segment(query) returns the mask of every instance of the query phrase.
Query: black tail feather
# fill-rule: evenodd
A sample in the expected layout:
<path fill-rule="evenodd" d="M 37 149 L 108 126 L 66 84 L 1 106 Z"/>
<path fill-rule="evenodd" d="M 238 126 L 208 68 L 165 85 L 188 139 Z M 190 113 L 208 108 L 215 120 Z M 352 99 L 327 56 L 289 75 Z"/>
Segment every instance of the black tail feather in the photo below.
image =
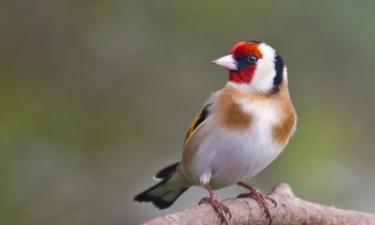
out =
<path fill-rule="evenodd" d="M 139 194 L 134 197 L 134 200 L 140 202 L 152 202 L 154 206 L 155 206 L 160 209 L 164 209 L 167 208 L 172 205 L 179 196 L 189 188 L 184 188 L 176 190 L 170 190 L 157 195 L 153 195 L 152 192 L 162 187 L 169 179 L 170 178 L 168 178 L 161 181 L 155 185 L 143 192 Z"/>
<path fill-rule="evenodd" d="M 154 177 L 158 179 L 162 179 L 160 182 L 150 188 L 139 194 L 134 197 L 134 201 L 145 202 L 151 202 L 160 209 L 164 209 L 167 208 L 174 203 L 174 202 L 182 193 L 188 189 L 188 188 L 180 183 L 185 181 L 183 177 L 179 172 L 179 163 L 174 163 L 158 172 Z"/>

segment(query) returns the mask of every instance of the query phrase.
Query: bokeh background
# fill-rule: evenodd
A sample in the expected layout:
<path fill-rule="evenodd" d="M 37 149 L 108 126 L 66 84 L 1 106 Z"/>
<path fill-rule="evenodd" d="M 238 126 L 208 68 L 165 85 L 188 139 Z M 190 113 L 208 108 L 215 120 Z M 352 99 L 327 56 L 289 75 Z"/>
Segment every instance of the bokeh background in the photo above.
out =
<path fill-rule="evenodd" d="M 375 213 L 375 121 L 374 117 L 375 47 L 375 1 L 330 0 L 326 1 L 248 1 L 183 1 L 179 0 L 151 1 L 109 0 L 105 1 L 43 0 L 1 0 L 0 8 L 0 224 L 19 225 L 90 225 L 113 224 L 117 225 L 138 224 L 154 217 L 195 205 L 207 193 L 199 188 L 192 188 L 168 210 L 160 211 L 148 204 L 140 204 L 132 201 L 133 196 L 154 183 L 151 178 L 160 168 L 179 159 L 186 128 L 210 92 L 221 88 L 227 80 L 227 73 L 209 62 L 225 54 L 236 41 L 253 39 L 264 40 L 276 48 L 284 58 L 288 66 L 291 93 L 299 118 L 298 130 L 284 153 L 252 182 L 267 193 L 277 182 L 289 182 L 298 196 L 312 201 Z M 218 192 L 222 198 L 236 195 L 242 190 L 231 186 Z"/>

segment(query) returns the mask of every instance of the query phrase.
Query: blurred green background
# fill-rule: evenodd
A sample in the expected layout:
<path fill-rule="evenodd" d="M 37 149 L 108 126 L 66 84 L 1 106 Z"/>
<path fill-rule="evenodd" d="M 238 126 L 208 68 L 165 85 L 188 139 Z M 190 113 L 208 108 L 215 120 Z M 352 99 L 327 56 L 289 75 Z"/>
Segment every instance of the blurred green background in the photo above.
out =
<path fill-rule="evenodd" d="M 148 204 L 140 204 L 132 201 L 133 196 L 154 183 L 151 178 L 161 167 L 179 160 L 186 129 L 194 115 L 198 112 L 209 93 L 222 87 L 227 80 L 227 72 L 211 64 L 211 60 L 223 55 L 238 41 L 253 39 L 264 40 L 279 51 L 288 65 L 290 90 L 299 118 L 298 130 L 284 153 L 269 167 L 251 182 L 267 192 L 278 182 L 290 182 L 297 195 L 312 201 L 370 212 L 375 212 L 375 139 L 374 98 L 375 44 L 375 1 L 252 1 L 248 0 L 232 1 L 129 1 L 111 0 L 103 1 L 45 0 L 21 1 L 1 0 L 0 8 L 0 225 L 67 225 L 136 224 L 154 217 L 195 205 L 207 193 L 199 188 L 192 188 L 168 210 L 160 211 Z M 222 198 L 237 195 L 241 190 L 234 186 L 218 192 Z"/>

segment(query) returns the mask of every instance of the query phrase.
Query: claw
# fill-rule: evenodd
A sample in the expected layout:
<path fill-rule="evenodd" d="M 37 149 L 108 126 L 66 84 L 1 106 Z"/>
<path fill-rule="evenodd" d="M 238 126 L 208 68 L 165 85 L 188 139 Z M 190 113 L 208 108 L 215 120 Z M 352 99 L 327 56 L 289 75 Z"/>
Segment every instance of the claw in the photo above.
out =
<path fill-rule="evenodd" d="M 207 198 L 202 198 L 199 202 L 199 204 L 210 204 L 213 208 L 215 211 L 217 215 L 221 220 L 221 222 L 227 225 L 230 224 L 225 216 L 227 214 L 229 214 L 229 220 L 231 219 L 232 215 L 228 207 L 226 206 L 220 201 L 215 197 L 214 198 L 210 198 L 206 197 Z"/>
<path fill-rule="evenodd" d="M 271 213 L 269 207 L 267 203 L 267 200 L 273 203 L 274 207 L 278 206 L 277 205 L 277 202 L 271 197 L 264 195 L 260 190 L 253 186 L 245 184 L 246 183 L 240 182 L 237 184 L 249 190 L 251 192 L 249 193 L 244 193 L 239 195 L 238 198 L 251 198 L 253 199 L 263 208 L 267 218 L 269 219 L 269 225 L 271 225 L 272 221 L 272 218 Z"/>
<path fill-rule="evenodd" d="M 274 207 L 277 207 L 277 204 L 276 199 L 275 201 L 272 197 L 266 196 L 264 196 L 265 198 L 274 204 Z"/>
<path fill-rule="evenodd" d="M 213 208 L 220 219 L 222 224 L 229 225 L 229 223 L 226 217 L 224 216 L 227 214 L 229 214 L 229 221 L 232 217 L 232 215 L 228 207 L 221 202 L 217 197 L 216 195 L 208 185 L 206 187 L 210 193 L 210 197 L 206 197 L 201 199 L 199 202 L 199 204 L 210 204 Z"/>

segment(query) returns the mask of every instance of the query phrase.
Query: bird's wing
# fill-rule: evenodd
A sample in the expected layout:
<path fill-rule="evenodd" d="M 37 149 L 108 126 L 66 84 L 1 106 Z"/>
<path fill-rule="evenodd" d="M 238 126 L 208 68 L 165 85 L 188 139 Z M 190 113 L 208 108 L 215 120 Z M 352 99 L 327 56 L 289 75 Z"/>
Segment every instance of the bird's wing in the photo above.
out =
<path fill-rule="evenodd" d="M 191 137 L 194 132 L 199 126 L 200 125 L 207 119 L 210 114 L 210 107 L 212 104 L 210 103 L 208 104 L 206 104 L 202 110 L 194 119 L 191 124 L 185 137 L 184 143 L 186 143 L 189 138 Z"/>

